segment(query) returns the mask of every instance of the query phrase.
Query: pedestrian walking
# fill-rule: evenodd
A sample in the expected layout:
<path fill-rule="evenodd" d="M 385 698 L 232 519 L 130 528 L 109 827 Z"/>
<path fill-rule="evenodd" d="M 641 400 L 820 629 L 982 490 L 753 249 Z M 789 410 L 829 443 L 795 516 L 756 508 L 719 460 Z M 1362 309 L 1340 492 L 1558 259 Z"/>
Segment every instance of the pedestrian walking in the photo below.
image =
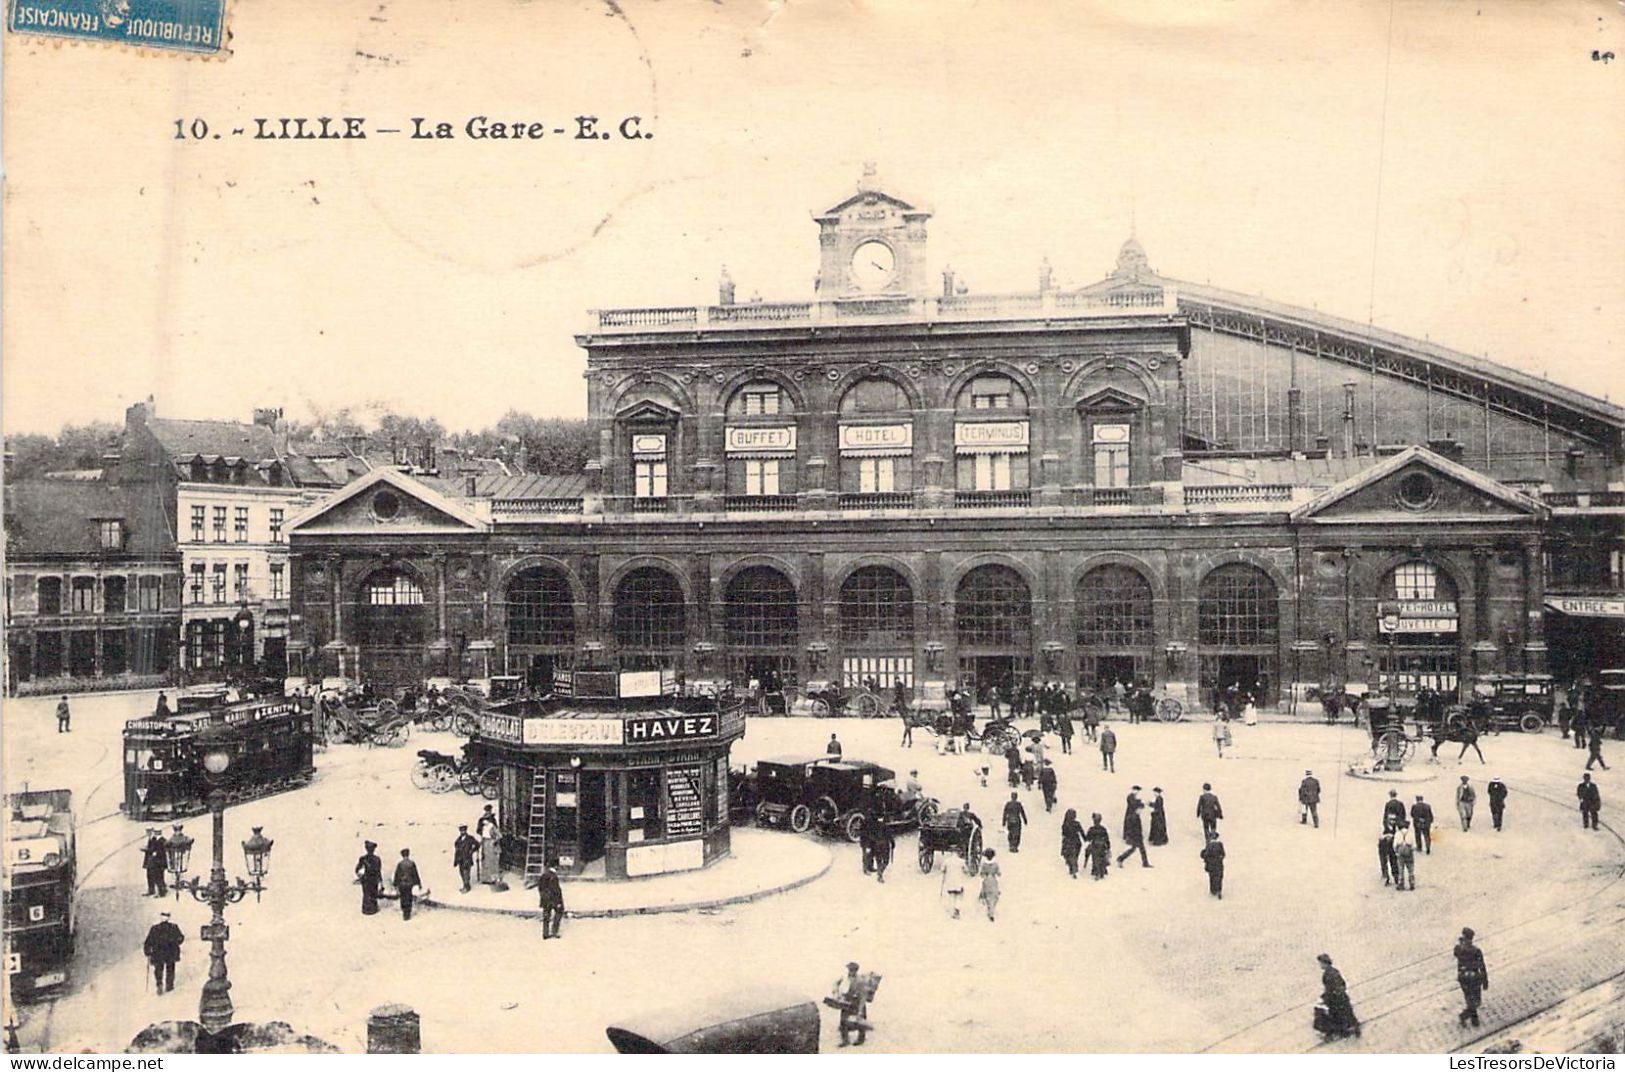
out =
<path fill-rule="evenodd" d="M 1108 772 L 1115 773 L 1115 753 L 1117 746 L 1117 741 L 1114 731 L 1108 726 L 1101 731 L 1099 738 L 1099 748 L 1102 756 L 1103 770 Z"/>
<path fill-rule="evenodd" d="M 1395 871 L 1395 882 L 1396 892 L 1406 890 L 1414 891 L 1416 887 L 1415 874 L 1415 847 L 1411 844 L 1408 831 L 1401 828 L 1394 837 Z"/>
<path fill-rule="evenodd" d="M 911 698 L 908 687 L 900 677 L 893 684 L 893 707 L 904 717 L 906 728 Z"/>
<path fill-rule="evenodd" d="M 842 745 L 836 734 L 832 732 L 829 740 L 826 746 L 826 754 L 831 757 L 838 760 L 842 757 L 843 753 Z"/>
<path fill-rule="evenodd" d="M 913 725 L 908 709 L 904 706 L 898 708 L 903 727 L 902 737 L 900 744 L 904 747 L 912 747 L 912 735 Z"/>
<path fill-rule="evenodd" d="M 1057 798 L 1058 778 L 1052 763 L 1046 758 L 1038 772 L 1038 783 L 1043 796 L 1046 812 L 1052 812 Z"/>
<path fill-rule="evenodd" d="M 383 884 L 381 864 L 381 859 L 376 855 L 377 843 L 367 840 L 364 844 L 364 853 L 357 861 L 355 872 L 362 888 L 362 901 L 361 910 L 364 915 L 378 914 L 379 908 L 378 903 Z"/>
<path fill-rule="evenodd" d="M 1026 750 L 1030 753 L 1035 767 L 1041 768 L 1047 760 L 1047 749 L 1041 733 L 1032 739 Z"/>
<path fill-rule="evenodd" d="M 1398 798 L 1398 791 L 1390 789 L 1388 794 L 1388 798 L 1384 805 L 1382 818 L 1384 826 L 1391 830 L 1398 830 L 1408 826 L 1405 806 Z"/>
<path fill-rule="evenodd" d="M 990 848 L 984 850 L 984 861 L 980 867 L 981 887 L 979 899 L 985 907 L 989 921 L 995 921 L 996 908 L 1001 895 L 999 880 L 1001 872 L 1000 866 L 995 861 L 996 851 Z"/>
<path fill-rule="evenodd" d="M 399 897 L 403 921 L 411 919 L 415 893 L 422 885 L 416 864 L 410 857 L 410 849 L 403 848 L 393 875 L 392 883 Z"/>
<path fill-rule="evenodd" d="M 1583 828 L 1599 830 L 1601 802 L 1600 786 L 1593 782 L 1589 773 L 1585 773 L 1577 787 L 1577 793 Z"/>
<path fill-rule="evenodd" d="M 885 881 L 885 873 L 892 860 L 895 848 L 895 832 L 877 812 L 869 816 L 864 825 L 864 831 L 871 839 L 872 853 L 877 880 L 882 885 Z"/>
<path fill-rule="evenodd" d="M 71 712 L 67 696 L 63 695 L 56 707 L 57 733 L 63 733 L 70 732 Z"/>
<path fill-rule="evenodd" d="M 150 928 L 144 941 L 143 952 L 154 972 L 156 993 L 163 994 L 173 990 L 176 965 L 181 955 L 181 946 L 185 940 L 182 931 L 171 921 L 170 912 L 161 912 L 159 921 Z"/>
<path fill-rule="evenodd" d="M 1218 899 L 1223 899 L 1223 885 L 1226 850 L 1216 831 L 1206 835 L 1206 842 L 1199 855 L 1209 879 L 1210 895 Z"/>
<path fill-rule="evenodd" d="M 1117 857 L 1117 862 L 1120 866 L 1124 860 L 1138 851 L 1142 862 L 1142 867 L 1151 868 L 1145 848 L 1142 823 L 1139 813 L 1144 806 L 1138 795 L 1140 787 L 1134 785 L 1127 797 L 1123 829 L 1123 836 L 1126 847 L 1124 852 Z"/>
<path fill-rule="evenodd" d="M 559 861 L 551 856 L 546 862 L 544 869 L 538 879 L 539 905 L 542 913 L 543 935 L 544 940 L 561 937 L 560 928 L 565 912 L 565 903 L 560 880 L 557 870 Z"/>
<path fill-rule="evenodd" d="M 1096 741 L 1100 725 L 1100 717 L 1097 709 L 1091 706 L 1084 709 L 1083 716 L 1084 729 L 1088 738 L 1091 742 Z M 1115 735 L 1113 746 L 1115 750 Z"/>
<path fill-rule="evenodd" d="M 1395 831 L 1385 824 L 1379 837 L 1378 847 L 1379 862 L 1382 874 L 1384 887 L 1390 885 L 1397 874 L 1397 857 L 1395 851 Z"/>
<path fill-rule="evenodd" d="M 1203 783 L 1203 791 L 1200 795 L 1197 803 L 1196 814 L 1202 824 L 1204 836 L 1217 832 L 1217 822 L 1223 818 L 1222 807 L 1218 797 L 1213 791 L 1210 783 Z"/>
<path fill-rule="evenodd" d="M 1352 1035 L 1359 1038 L 1361 1026 L 1353 1010 L 1344 978 L 1334 966 L 1329 954 L 1321 953 L 1317 959 L 1322 969 L 1322 985 L 1321 1004 L 1316 1008 L 1314 1016 L 1314 1028 L 1328 1040 Z"/>
<path fill-rule="evenodd" d="M 1566 740 L 1570 737 L 1571 712 L 1566 699 L 1560 699 L 1557 704 L 1556 711 L 1556 717 L 1560 730 L 1561 738 Z"/>
<path fill-rule="evenodd" d="M 1418 794 L 1410 810 L 1410 814 L 1416 835 L 1416 847 L 1427 854 L 1431 854 L 1431 829 L 1434 822 L 1434 814 L 1430 804 L 1425 802 L 1423 795 Z"/>
<path fill-rule="evenodd" d="M 1226 719 L 1222 715 L 1215 717 L 1212 728 L 1212 737 L 1216 746 L 1218 757 L 1222 759 L 1224 755 L 1224 748 L 1232 743 L 1231 732 Z"/>
<path fill-rule="evenodd" d="M 1029 821 L 1023 806 L 1019 801 L 1017 793 L 1012 792 L 1003 809 L 1002 822 L 1006 831 L 1009 848 L 1012 853 L 1018 853 L 1022 838 L 1022 828 Z"/>
<path fill-rule="evenodd" d="M 1007 764 L 1007 782 L 1009 787 L 1014 788 L 1020 785 L 1022 776 L 1022 763 L 1020 754 L 1015 745 L 1010 745 L 1003 754 Z"/>
<path fill-rule="evenodd" d="M 1594 764 L 1601 766 L 1604 771 L 1609 769 L 1603 758 L 1602 750 L 1603 742 L 1603 726 L 1599 723 L 1590 727 L 1588 738 L 1588 758 L 1585 770 L 1591 770 Z"/>
<path fill-rule="evenodd" d="M 480 842 L 469 834 L 467 824 L 460 824 L 458 837 L 454 841 L 454 863 L 461 880 L 461 892 L 466 893 L 471 892 L 471 880 L 477 854 L 480 848 Z"/>
<path fill-rule="evenodd" d="M 1463 833 L 1469 831 L 1474 812 L 1476 800 L 1476 792 L 1469 782 L 1468 776 L 1463 775 L 1456 791 L 1456 800 L 1458 812 L 1461 820 Z"/>
<path fill-rule="evenodd" d="M 1475 931 L 1471 928 L 1464 928 L 1453 952 L 1457 965 L 1457 981 L 1464 997 L 1465 1007 L 1457 1017 L 1461 1026 L 1480 1026 L 1479 1009 L 1483 992 L 1489 988 L 1489 979 L 1483 953 L 1474 943 Z"/>
<path fill-rule="evenodd" d="M 997 720 L 1001 717 L 1001 702 L 1000 691 L 996 684 L 989 687 L 987 691 L 987 701 L 990 711 L 990 718 Z"/>
<path fill-rule="evenodd" d="M 1061 855 L 1067 866 L 1071 878 L 1078 878 L 1079 860 L 1083 850 L 1085 835 L 1085 831 L 1078 819 L 1076 809 L 1067 809 L 1061 828 Z"/>
<path fill-rule="evenodd" d="M 1106 877 L 1111 859 L 1111 845 L 1109 833 L 1103 824 L 1101 813 L 1092 813 L 1092 824 L 1085 833 L 1086 855 L 1090 862 L 1092 879 L 1099 880 Z"/>
<path fill-rule="evenodd" d="M 165 870 L 167 862 L 167 842 L 162 836 L 160 828 L 148 828 L 148 839 L 142 850 L 144 871 L 148 890 L 144 896 L 166 896 L 168 891 L 165 876 Z"/>
<path fill-rule="evenodd" d="M 968 872 L 964 861 L 954 855 L 944 855 L 939 886 L 939 896 L 944 902 L 952 919 L 960 919 L 963 898 L 968 878 Z"/>
<path fill-rule="evenodd" d="M 1075 732 L 1073 721 L 1069 713 L 1064 710 L 1058 710 L 1055 716 L 1055 724 L 1060 741 L 1062 754 L 1072 754 L 1072 742 Z"/>
<path fill-rule="evenodd" d="M 837 980 L 830 1000 L 840 1012 L 839 1026 L 840 1046 L 852 1045 L 849 1035 L 855 1031 L 857 1035 L 856 1045 L 864 1045 L 869 1025 L 866 1018 L 868 995 L 867 982 L 858 976 L 859 966 L 856 962 L 846 964 L 847 972 L 843 978 Z"/>
<path fill-rule="evenodd" d="M 1486 794 L 1491 812 L 1493 829 L 1500 832 L 1503 827 L 1503 820 L 1508 788 L 1498 777 L 1493 777 L 1486 787 Z"/>
<path fill-rule="evenodd" d="M 1150 846 L 1162 846 L 1168 843 L 1167 821 L 1163 793 L 1160 787 L 1153 787 L 1154 797 L 1149 807 L 1150 813 L 1150 823 L 1148 839 Z"/>
<path fill-rule="evenodd" d="M 1305 770 L 1305 774 L 1298 789 L 1298 799 L 1300 806 L 1300 824 L 1308 824 L 1312 818 L 1314 827 L 1318 829 L 1318 805 L 1321 795 L 1320 783 L 1311 770 Z"/>
<path fill-rule="evenodd" d="M 1588 747 L 1588 727 L 1590 719 L 1589 714 L 1584 705 L 1583 693 L 1578 705 L 1573 707 L 1571 721 L 1572 738 L 1575 749 L 1579 751 Z"/>

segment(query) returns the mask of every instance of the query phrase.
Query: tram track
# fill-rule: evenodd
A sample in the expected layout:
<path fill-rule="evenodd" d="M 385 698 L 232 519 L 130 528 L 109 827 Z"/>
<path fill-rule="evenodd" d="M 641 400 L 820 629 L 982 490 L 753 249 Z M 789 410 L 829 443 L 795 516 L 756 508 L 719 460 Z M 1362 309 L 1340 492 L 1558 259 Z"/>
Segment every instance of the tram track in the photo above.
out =
<path fill-rule="evenodd" d="M 1363 1028 L 1454 991 L 1454 982 L 1432 987 L 1383 1009 L 1383 999 L 1399 995 L 1417 985 L 1414 979 L 1403 976 L 1420 968 L 1442 963 L 1447 966 L 1453 955 L 1447 951 L 1426 955 L 1394 966 L 1358 981 L 1359 1000 L 1368 1010 L 1373 1002 L 1380 1008 L 1362 1019 Z M 1584 932 L 1590 924 L 1614 925 L 1625 921 L 1625 899 L 1616 898 L 1603 904 L 1594 904 L 1625 881 L 1625 859 L 1613 864 L 1613 877 L 1579 901 L 1557 913 L 1528 917 L 1487 933 L 1489 937 L 1502 938 L 1535 924 L 1550 924 L 1557 916 L 1578 913 L 1568 924 L 1576 932 Z M 1292 1024 L 1291 1033 L 1300 1036 L 1309 1013 L 1319 999 L 1298 1003 L 1259 1019 L 1197 1050 L 1202 1053 L 1215 1052 L 1227 1043 L 1275 1024 Z M 1497 1023 L 1460 1040 L 1450 1051 L 1457 1052 L 1550 1010 L 1567 1001 L 1572 995 L 1566 993 L 1512 1020 Z M 1324 1052 L 1340 1045 L 1336 1042 L 1320 1041 L 1305 1048 L 1292 1043 L 1254 1047 L 1252 1052 Z M 1497 961 L 1497 974 L 1551 954 L 1554 948 L 1548 947 Z M 1572 805 L 1535 790 L 1519 789 L 1513 792 L 1548 803 L 1566 813 Z M 1625 850 L 1625 835 L 1605 821 L 1599 825 Z M 1366 988 L 1381 981 L 1384 988 L 1373 992 Z M 1598 918 L 1613 913 L 1611 920 Z M 1564 949 L 1580 941 L 1559 946 Z"/>

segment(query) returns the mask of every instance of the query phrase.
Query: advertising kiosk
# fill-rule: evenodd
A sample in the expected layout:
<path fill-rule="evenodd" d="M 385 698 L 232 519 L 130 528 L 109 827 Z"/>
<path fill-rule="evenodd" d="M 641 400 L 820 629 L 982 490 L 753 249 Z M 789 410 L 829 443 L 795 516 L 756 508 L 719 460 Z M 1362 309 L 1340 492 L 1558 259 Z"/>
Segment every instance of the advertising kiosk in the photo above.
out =
<path fill-rule="evenodd" d="M 489 762 L 501 768 L 499 815 L 503 837 L 503 867 L 535 877 L 551 857 L 562 876 L 619 880 L 703 868 L 729 855 L 728 787 L 729 749 L 746 731 L 743 706 L 720 710 L 715 697 L 682 697 L 673 671 L 626 672 L 578 670 L 557 673 L 551 696 L 495 705 L 480 715 L 476 741 Z"/>

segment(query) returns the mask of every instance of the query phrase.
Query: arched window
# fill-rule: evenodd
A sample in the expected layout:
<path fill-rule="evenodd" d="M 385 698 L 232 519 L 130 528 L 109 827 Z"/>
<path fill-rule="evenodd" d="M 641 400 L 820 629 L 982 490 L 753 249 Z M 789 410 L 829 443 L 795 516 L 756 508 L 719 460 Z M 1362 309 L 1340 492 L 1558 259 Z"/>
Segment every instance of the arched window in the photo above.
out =
<path fill-rule="evenodd" d="M 364 590 L 364 603 L 374 606 L 399 606 L 420 605 L 424 604 L 424 595 L 421 587 L 411 576 L 399 571 L 387 571 L 370 578 Z"/>
<path fill-rule="evenodd" d="M 797 431 L 790 394 L 779 384 L 765 380 L 748 383 L 734 392 L 728 402 L 725 435 L 727 508 L 732 509 L 782 508 L 796 492 Z"/>
<path fill-rule="evenodd" d="M 959 392 L 955 405 L 956 497 L 958 505 L 1026 506 L 1030 481 L 1028 407 L 1027 395 L 1014 380 L 1001 374 L 989 373 L 973 377 Z"/>
<path fill-rule="evenodd" d="M 686 624 L 685 603 L 680 585 L 670 573 L 657 567 L 642 567 L 629 572 L 616 587 L 613 614 L 613 634 L 623 656 L 635 656 L 647 652 L 680 650 L 684 644 Z"/>
<path fill-rule="evenodd" d="M 992 411 L 1015 412 L 1025 412 L 1028 405 L 1026 393 L 1011 377 L 996 373 L 987 373 L 972 378 L 960 391 L 956 400 L 956 409 L 962 413 L 982 413 Z"/>
<path fill-rule="evenodd" d="M 1202 684 L 1208 688 L 1222 690 L 1232 686 L 1266 704 L 1272 703 L 1279 680 L 1277 670 L 1279 626 L 1278 589 L 1272 580 L 1261 569 L 1245 564 L 1228 564 L 1211 571 L 1201 582 L 1198 599 L 1198 635 Z"/>
<path fill-rule="evenodd" d="M 431 623 L 422 588 L 416 578 L 404 571 L 386 569 L 370 575 L 362 586 L 359 605 L 349 627 L 360 648 L 360 673 L 363 679 L 378 683 L 399 683 L 421 679 L 425 674 L 423 645 L 427 639 Z M 212 643 L 223 650 L 224 640 L 222 636 Z"/>
<path fill-rule="evenodd" d="M 856 381 L 843 395 L 839 404 L 839 412 L 842 417 L 861 417 L 907 416 L 911 410 L 909 398 L 900 386 L 892 380 L 879 377 L 871 377 Z"/>
<path fill-rule="evenodd" d="M 749 382 L 736 390 L 729 400 L 726 413 L 730 417 L 773 417 L 792 414 L 794 410 L 793 402 L 788 392 L 778 383 L 766 380 Z"/>
<path fill-rule="evenodd" d="M 755 566 L 739 571 L 728 584 L 725 597 L 725 631 L 730 648 L 795 649 L 798 636 L 798 600 L 793 584 L 779 571 L 769 566 Z"/>
<path fill-rule="evenodd" d="M 524 569 L 516 574 L 508 586 L 506 596 L 508 643 L 513 645 L 572 647 L 575 640 L 575 620 L 573 595 L 568 580 L 560 570 L 543 567 Z"/>
<path fill-rule="evenodd" d="M 906 686 L 913 686 L 914 599 L 909 581 L 894 569 L 879 565 L 857 568 L 842 584 L 839 600 L 839 633 L 841 645 L 843 684 L 853 686 L 872 681 L 887 689 L 900 681 Z"/>
<path fill-rule="evenodd" d="M 1091 570 L 1078 580 L 1075 595 L 1076 634 L 1080 680 L 1091 688 L 1120 681 L 1127 682 L 1151 678 L 1153 667 L 1154 618 L 1152 590 L 1147 580 L 1137 571 L 1124 565 L 1103 565 Z"/>
<path fill-rule="evenodd" d="M 1380 641 L 1377 652 L 1380 671 L 1378 684 L 1384 689 L 1392 688 L 1402 695 L 1413 695 L 1423 687 L 1454 697 L 1459 687 L 1460 647 L 1458 591 L 1451 577 L 1429 561 L 1409 561 L 1397 566 L 1387 574 L 1380 589 L 1377 627 Z"/>
<path fill-rule="evenodd" d="M 839 403 L 840 429 L 839 490 L 850 506 L 907 506 L 912 483 L 913 426 L 910 400 L 900 386 L 887 378 L 871 377 L 856 382 L 844 393 Z"/>
<path fill-rule="evenodd" d="M 976 690 L 982 698 L 995 686 L 1008 696 L 1008 690 L 1027 681 L 1031 669 L 1032 605 L 1029 587 L 1017 571 L 1004 565 L 984 565 L 971 570 L 960 581 L 956 589 L 954 615 L 961 683 Z"/>

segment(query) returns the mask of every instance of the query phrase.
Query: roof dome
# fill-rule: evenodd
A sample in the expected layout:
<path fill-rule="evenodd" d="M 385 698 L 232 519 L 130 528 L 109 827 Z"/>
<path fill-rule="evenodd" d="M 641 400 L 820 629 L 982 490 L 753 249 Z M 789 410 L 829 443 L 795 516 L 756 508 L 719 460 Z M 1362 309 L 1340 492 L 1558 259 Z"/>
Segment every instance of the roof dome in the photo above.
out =
<path fill-rule="evenodd" d="M 1115 274 L 1137 279 L 1143 276 L 1150 276 L 1155 274 L 1149 267 L 1147 255 L 1137 239 L 1131 235 L 1120 248 Z"/>

